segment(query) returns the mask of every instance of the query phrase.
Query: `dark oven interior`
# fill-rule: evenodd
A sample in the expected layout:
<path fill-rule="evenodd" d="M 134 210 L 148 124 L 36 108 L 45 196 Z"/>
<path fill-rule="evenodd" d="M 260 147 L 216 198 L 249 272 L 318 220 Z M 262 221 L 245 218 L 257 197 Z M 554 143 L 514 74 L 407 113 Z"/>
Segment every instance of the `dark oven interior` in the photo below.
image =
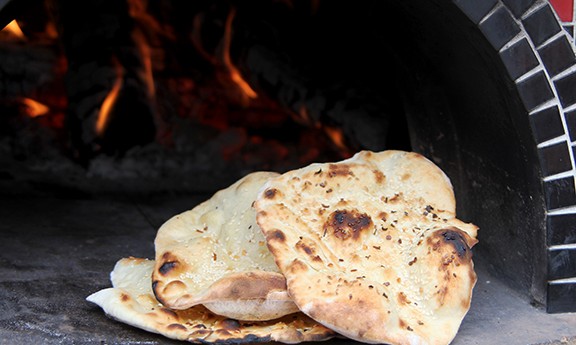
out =
<path fill-rule="evenodd" d="M 54 235 L 44 222 L 89 223 L 84 234 L 76 229 L 55 231 L 66 240 L 77 235 L 91 254 L 70 254 L 81 261 L 82 271 L 106 284 L 105 277 L 117 258 L 101 245 L 149 254 L 155 229 L 165 220 L 254 170 L 286 171 L 312 163 L 342 160 L 361 150 L 409 149 L 423 154 L 445 170 L 454 185 L 460 218 L 480 226 L 474 261 L 487 278 L 479 281 L 481 292 L 510 291 L 528 313 L 544 309 L 553 314 L 576 311 L 574 227 L 570 212 L 549 212 L 571 206 L 573 183 L 571 156 L 564 133 L 553 134 L 555 122 L 565 131 L 572 100 L 564 90 L 570 79 L 553 90 L 556 72 L 540 55 L 539 46 L 555 40 L 569 42 L 565 33 L 546 34 L 547 27 L 559 27 L 554 16 L 539 24 L 552 10 L 548 4 L 526 1 L 375 1 L 353 2 L 255 0 L 251 1 L 116 1 L 14 0 L 0 3 L 0 25 L 10 25 L 0 33 L 0 180 L 6 236 L 14 242 L 0 254 L 0 258 L 15 267 L 26 243 L 13 228 L 22 223 L 35 228 L 33 237 Z M 567 314 L 551 320 L 555 332 L 574 321 Z M 128 218 L 133 206 L 144 224 L 131 225 Z M 99 223 L 115 228 L 97 236 Z M 111 224 L 110 215 L 126 228 L 125 233 Z M 33 210 L 43 217 L 29 216 L 25 210 Z M 116 241 L 130 241 L 124 248 Z M 137 240 L 140 227 L 147 228 Z M 95 213 L 85 210 L 97 205 Z"/>

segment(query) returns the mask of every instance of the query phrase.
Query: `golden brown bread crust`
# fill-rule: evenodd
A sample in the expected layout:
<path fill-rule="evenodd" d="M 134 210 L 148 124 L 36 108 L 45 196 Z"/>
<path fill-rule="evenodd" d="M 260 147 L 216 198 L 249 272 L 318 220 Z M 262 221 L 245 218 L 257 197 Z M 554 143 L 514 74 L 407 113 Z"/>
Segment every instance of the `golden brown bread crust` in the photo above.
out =
<path fill-rule="evenodd" d="M 269 180 L 262 189 L 256 202 L 257 220 L 266 237 L 267 244 L 287 282 L 289 293 L 302 311 L 317 321 L 349 338 L 370 343 L 411 344 L 448 344 L 454 337 L 470 305 L 472 290 L 476 280 L 470 248 L 476 243 L 477 226 L 458 220 L 455 215 L 456 205 L 450 181 L 438 167 L 419 154 L 400 151 L 386 151 L 378 153 L 364 151 L 347 160 L 336 163 L 314 164 Z"/>
<path fill-rule="evenodd" d="M 126 258 L 118 261 L 111 275 L 113 287 L 102 290 L 88 296 L 87 300 L 100 306 L 111 317 L 119 321 L 150 332 L 161 334 L 169 338 L 197 343 L 239 344 L 276 341 L 290 344 L 308 341 L 318 341 L 333 338 L 336 333 L 317 323 L 302 313 L 296 313 L 271 321 L 240 321 L 217 315 L 211 312 L 202 305 L 197 305 L 186 310 L 173 310 L 165 307 L 155 299 L 150 287 L 151 272 L 155 261 L 135 258 Z"/>

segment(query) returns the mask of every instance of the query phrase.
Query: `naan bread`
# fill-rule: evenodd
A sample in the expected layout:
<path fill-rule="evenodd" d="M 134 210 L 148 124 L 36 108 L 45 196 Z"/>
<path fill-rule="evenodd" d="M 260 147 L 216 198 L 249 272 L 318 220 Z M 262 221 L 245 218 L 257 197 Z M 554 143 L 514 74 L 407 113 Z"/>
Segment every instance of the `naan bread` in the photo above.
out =
<path fill-rule="evenodd" d="M 194 343 L 203 343 L 236 344 L 274 341 L 292 344 L 307 341 L 319 341 L 328 339 L 336 336 L 334 332 L 320 325 L 302 313 L 297 313 L 272 321 L 249 322 L 239 321 L 214 314 L 201 305 L 197 305 L 187 310 L 172 310 L 165 307 L 156 300 L 150 286 L 151 275 L 155 261 L 135 258 L 126 258 L 118 261 L 111 274 L 112 288 L 106 288 L 87 297 L 88 301 L 96 304 L 102 308 L 107 315 L 119 321 L 150 332 L 160 334 L 172 339 L 187 341 Z"/>
<path fill-rule="evenodd" d="M 288 291 L 300 310 L 319 322 L 349 338 L 368 343 L 412 344 L 447 344 L 451 342 L 470 306 L 472 290 L 477 278 L 473 266 L 471 248 L 476 242 L 477 226 L 458 220 L 455 216 L 456 204 L 450 180 L 437 166 L 420 154 L 401 151 L 368 152 L 364 150 L 349 159 L 335 163 L 318 163 L 286 173 L 266 182 L 255 204 L 258 223 L 265 234 L 268 246 L 287 281 Z"/>
<path fill-rule="evenodd" d="M 244 177 L 229 187 L 218 192 L 208 200 L 190 210 L 175 216 L 161 226 L 155 239 L 156 261 L 152 277 L 153 290 L 158 300 L 171 309 L 187 309 L 198 304 L 202 304 L 217 314 L 241 320 L 270 320 L 299 311 L 287 293 L 285 278 L 280 272 L 267 248 L 263 234 L 255 220 L 255 211 L 252 206 L 259 189 L 268 179 L 280 175 L 272 172 L 255 172 Z"/>

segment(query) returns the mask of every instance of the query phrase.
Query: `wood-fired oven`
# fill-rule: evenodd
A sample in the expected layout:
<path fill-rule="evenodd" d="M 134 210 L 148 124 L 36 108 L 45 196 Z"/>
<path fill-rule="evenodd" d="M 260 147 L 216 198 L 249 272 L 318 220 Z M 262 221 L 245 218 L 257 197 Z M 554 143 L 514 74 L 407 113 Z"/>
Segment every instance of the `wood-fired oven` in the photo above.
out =
<path fill-rule="evenodd" d="M 576 312 L 576 173 L 574 145 L 576 138 L 576 59 L 573 34 L 572 17 L 562 12 L 560 18 L 550 2 L 539 0 L 322 1 L 318 0 L 192 1 L 126 1 L 9 0 L 0 2 L 0 56 L 0 185 L 5 199 L 50 196 L 146 199 L 150 196 L 206 195 L 226 186 L 252 170 L 285 171 L 312 163 L 341 160 L 360 150 L 402 149 L 420 152 L 446 171 L 455 188 L 459 218 L 479 225 L 479 243 L 474 249 L 475 261 L 535 305 L 551 314 Z"/>

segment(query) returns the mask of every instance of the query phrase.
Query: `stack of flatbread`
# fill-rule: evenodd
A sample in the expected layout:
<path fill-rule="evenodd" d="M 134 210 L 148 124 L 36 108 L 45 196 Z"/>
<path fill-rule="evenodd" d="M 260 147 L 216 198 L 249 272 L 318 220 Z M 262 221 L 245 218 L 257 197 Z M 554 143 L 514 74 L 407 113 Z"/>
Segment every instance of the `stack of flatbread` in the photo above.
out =
<path fill-rule="evenodd" d="M 333 163 L 318 163 L 282 174 L 267 172 L 253 172 L 191 210 L 175 216 L 162 225 L 155 238 L 155 260 L 125 258 L 118 261 L 111 274 L 112 286 L 88 296 L 87 300 L 101 306 L 106 314 L 122 322 L 175 339 L 198 343 L 242 343 L 275 341 L 289 343 L 327 340 L 338 336 L 368 343 L 409 344 L 450 344 L 469 308 L 476 277 L 470 248 L 476 243 L 477 226 L 456 219 L 456 204 L 451 182 L 441 169 L 420 154 L 401 151 L 363 151 L 346 160 Z"/>

